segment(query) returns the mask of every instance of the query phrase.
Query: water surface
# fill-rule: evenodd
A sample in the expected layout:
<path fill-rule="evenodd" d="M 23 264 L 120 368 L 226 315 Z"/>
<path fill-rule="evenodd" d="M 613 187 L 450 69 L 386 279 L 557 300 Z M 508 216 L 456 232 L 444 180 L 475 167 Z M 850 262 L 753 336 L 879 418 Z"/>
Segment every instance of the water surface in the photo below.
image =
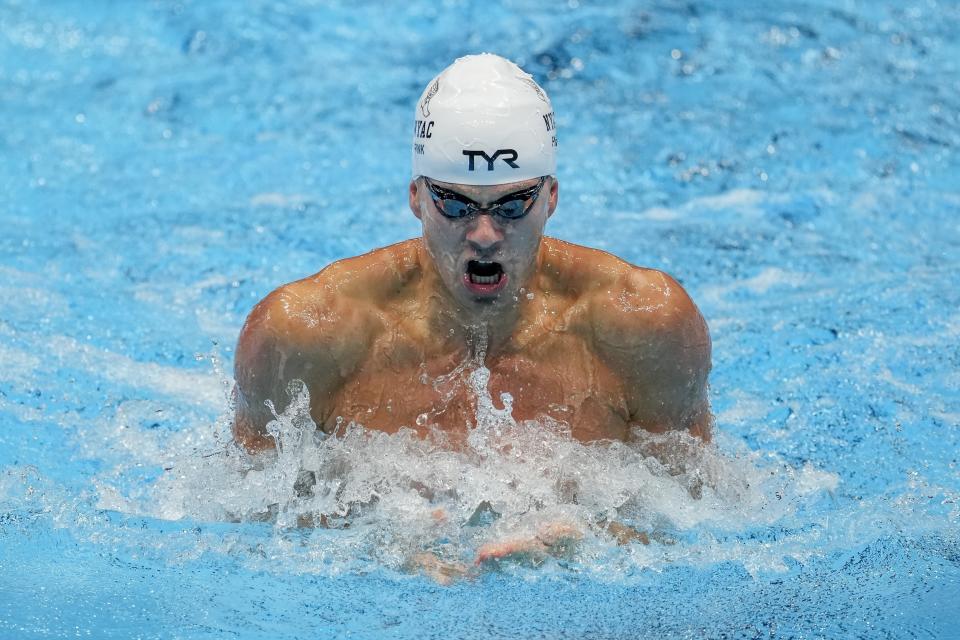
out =
<path fill-rule="evenodd" d="M 9 1 L 0 6 L 0 517 L 0 635 L 7 637 L 302 637 L 311 633 L 371 637 L 949 637 L 960 600 L 960 375 L 960 215 L 957 149 L 960 144 L 960 8 L 955 2 L 651 3 L 404 3 L 402 7 L 300 2 L 94 4 Z M 493 447 L 458 456 L 412 438 L 345 431 L 335 439 L 303 440 L 255 470 L 229 446 L 231 368 L 235 336 L 252 305 L 279 284 L 308 275 L 333 260 L 416 235 L 416 221 L 406 208 L 411 112 L 424 83 L 456 56 L 487 50 L 506 55 L 532 72 L 551 95 L 559 126 L 561 202 L 547 232 L 677 276 L 701 307 L 715 340 L 711 398 L 716 415 L 716 447 L 692 452 L 692 464 L 672 474 L 635 448 L 583 445 L 491 413 L 477 418 L 517 439 L 525 454 L 519 461 Z M 436 552 L 467 560 L 486 536 L 560 516 L 586 522 L 614 506 L 672 541 L 621 547 L 592 532 L 575 556 L 536 567 L 510 566 L 446 588 L 402 571 L 404 553 L 429 541 Z M 335 459 L 349 472 L 341 493 L 298 497 L 293 487 L 299 469 Z M 298 515 L 367 505 L 348 530 L 297 528 Z M 493 495 L 505 516 L 488 524 L 468 524 L 476 505 Z M 440 506 L 451 515 L 439 528 L 429 514 Z"/>

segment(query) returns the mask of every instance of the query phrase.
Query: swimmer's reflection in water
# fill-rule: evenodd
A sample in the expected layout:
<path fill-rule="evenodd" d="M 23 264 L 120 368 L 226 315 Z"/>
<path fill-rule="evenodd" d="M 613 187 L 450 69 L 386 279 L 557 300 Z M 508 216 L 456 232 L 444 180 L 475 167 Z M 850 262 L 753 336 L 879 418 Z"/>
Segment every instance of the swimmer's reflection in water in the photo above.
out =
<path fill-rule="evenodd" d="M 486 54 L 459 59 L 430 83 L 417 106 L 409 206 L 422 225 L 422 236 L 330 265 L 314 276 L 280 287 L 255 306 L 242 330 L 236 354 L 236 440 L 251 453 L 274 446 L 265 426 L 288 401 L 287 385 L 301 379 L 309 390 L 311 418 L 326 433 L 349 421 L 390 433 L 407 426 L 424 435 L 432 429 L 441 431 L 451 447 L 463 447 L 477 419 L 479 397 L 463 379 L 479 366 L 489 372 L 486 398 L 512 398 L 510 409 L 516 421 L 547 418 L 569 425 L 571 436 L 581 441 L 628 440 L 635 429 L 656 433 L 680 430 L 709 441 L 711 419 L 706 391 L 712 345 L 704 319 L 682 287 L 665 273 L 632 265 L 607 253 L 543 236 L 544 226 L 557 207 L 559 191 L 555 171 L 556 128 L 548 97 L 527 74 L 505 59 Z M 530 539 L 494 541 L 478 550 L 478 561 L 564 553 L 584 534 L 573 525 L 553 522 Z M 611 534 L 619 539 L 642 538 L 611 522 Z M 430 560 L 418 560 L 429 571 Z"/>

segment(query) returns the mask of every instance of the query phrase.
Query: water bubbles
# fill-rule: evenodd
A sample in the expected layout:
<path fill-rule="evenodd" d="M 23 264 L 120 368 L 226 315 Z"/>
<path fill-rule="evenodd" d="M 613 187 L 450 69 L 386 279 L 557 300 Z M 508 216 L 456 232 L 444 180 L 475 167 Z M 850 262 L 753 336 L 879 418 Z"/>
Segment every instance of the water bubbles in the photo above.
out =
<path fill-rule="evenodd" d="M 637 432 L 632 442 L 582 443 L 572 438 L 570 424 L 549 418 L 519 421 L 513 417 L 513 396 L 505 391 L 495 401 L 489 390 L 491 371 L 475 356 L 433 382 L 443 389 L 465 385 L 476 402 L 474 419 L 462 444 L 451 447 L 448 434 L 436 425 L 425 439 L 408 427 L 389 435 L 340 418 L 329 435 L 318 429 L 311 417 L 308 387 L 296 381 L 288 389 L 290 402 L 283 412 L 268 404 L 274 418 L 267 426 L 277 449 L 252 457 L 229 442 L 229 415 L 217 424 L 222 436 L 200 440 L 217 449 L 198 451 L 196 436 L 210 430 L 208 425 L 197 424 L 198 433 L 161 445 L 136 448 L 136 429 L 125 430 L 130 467 L 164 461 L 165 471 L 151 484 L 124 492 L 122 483 L 107 476 L 98 480 L 100 507 L 165 519 L 268 523 L 272 534 L 258 546 L 269 549 L 270 562 L 288 563 L 299 571 L 338 572 L 382 566 L 403 569 L 413 560 L 470 565 L 479 556 L 508 540 L 536 540 L 543 532 L 567 531 L 572 536 L 565 562 L 604 575 L 636 567 L 731 559 L 731 548 L 715 541 L 748 530 L 780 525 L 836 485 L 836 477 L 809 467 L 797 468 L 743 450 L 727 454 L 684 433 L 653 435 Z M 746 543 L 735 547 L 754 566 L 762 566 L 770 550 Z M 138 425 L 140 407 L 132 407 L 123 424 Z M 422 412 L 415 420 L 417 427 L 430 427 L 431 415 Z M 619 548 L 619 539 L 627 545 L 646 545 L 642 554 Z M 478 353 L 485 349 L 482 330 L 477 332 Z M 251 555 L 249 562 L 263 563 L 262 550 Z M 293 534 L 301 543 L 289 544 Z"/>

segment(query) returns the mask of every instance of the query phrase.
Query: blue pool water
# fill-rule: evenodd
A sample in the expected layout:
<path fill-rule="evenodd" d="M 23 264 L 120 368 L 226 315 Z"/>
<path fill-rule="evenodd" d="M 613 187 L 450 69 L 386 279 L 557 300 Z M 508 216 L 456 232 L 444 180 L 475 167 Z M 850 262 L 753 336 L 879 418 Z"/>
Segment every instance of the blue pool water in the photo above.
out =
<path fill-rule="evenodd" d="M 402 3 L 225 2 L 82 3 L 5 0 L 0 7 L 0 638 L 590 637 L 861 638 L 960 637 L 960 172 L 960 6 L 957 2 L 580 2 Z M 583 446 L 493 417 L 518 432 L 526 459 L 459 457 L 400 436 L 379 438 L 360 432 L 290 444 L 278 458 L 253 464 L 229 446 L 230 379 L 234 340 L 251 306 L 275 286 L 313 273 L 330 261 L 416 235 L 419 227 L 405 206 L 412 106 L 427 80 L 459 55 L 488 50 L 510 57 L 535 75 L 551 95 L 559 126 L 561 203 L 547 233 L 668 271 L 684 283 L 709 322 L 715 343 L 711 393 L 718 437 L 671 473 L 630 447 Z M 592 533 L 573 557 L 535 567 L 510 565 L 446 587 L 402 570 L 406 554 L 432 539 L 447 556 L 468 561 L 477 543 L 546 518 L 581 519 L 613 507 L 665 539 L 621 548 Z M 296 519 L 320 507 L 292 491 L 298 469 L 333 464 L 348 470 L 337 505 L 368 505 L 364 518 L 343 530 L 299 528 Z M 413 480 L 436 488 L 456 484 L 459 496 L 440 503 L 453 517 L 441 531 L 427 514 L 437 506 L 410 489 Z M 507 515 L 491 525 L 466 526 L 465 517 L 485 498 Z M 573 478 L 581 488 L 576 504 L 561 489 Z M 284 429 L 299 419 L 294 409 L 281 417 Z"/>

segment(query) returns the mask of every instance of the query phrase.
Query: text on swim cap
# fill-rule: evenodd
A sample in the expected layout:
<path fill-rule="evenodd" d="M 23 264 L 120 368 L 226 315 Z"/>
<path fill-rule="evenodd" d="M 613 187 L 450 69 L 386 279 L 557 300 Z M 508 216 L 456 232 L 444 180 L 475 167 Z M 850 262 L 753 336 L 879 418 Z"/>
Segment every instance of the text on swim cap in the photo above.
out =
<path fill-rule="evenodd" d="M 555 130 L 556 126 L 555 125 L 554 112 L 547 113 L 549 114 L 542 115 L 546 128 L 547 132 Z"/>
<path fill-rule="evenodd" d="M 417 119 L 415 122 L 415 133 L 414 137 L 422 139 L 432 137 L 432 126 L 434 125 L 434 121 L 426 121 Z"/>
<path fill-rule="evenodd" d="M 510 149 L 499 149 L 491 156 L 487 155 L 483 150 L 463 150 L 463 155 L 468 156 L 468 171 L 475 171 L 475 158 L 481 155 L 488 165 L 487 171 L 494 171 L 494 163 L 501 155 L 508 156 L 503 158 L 504 162 L 510 167 L 516 169 L 520 167 L 515 162 L 518 157 L 517 151 Z"/>

